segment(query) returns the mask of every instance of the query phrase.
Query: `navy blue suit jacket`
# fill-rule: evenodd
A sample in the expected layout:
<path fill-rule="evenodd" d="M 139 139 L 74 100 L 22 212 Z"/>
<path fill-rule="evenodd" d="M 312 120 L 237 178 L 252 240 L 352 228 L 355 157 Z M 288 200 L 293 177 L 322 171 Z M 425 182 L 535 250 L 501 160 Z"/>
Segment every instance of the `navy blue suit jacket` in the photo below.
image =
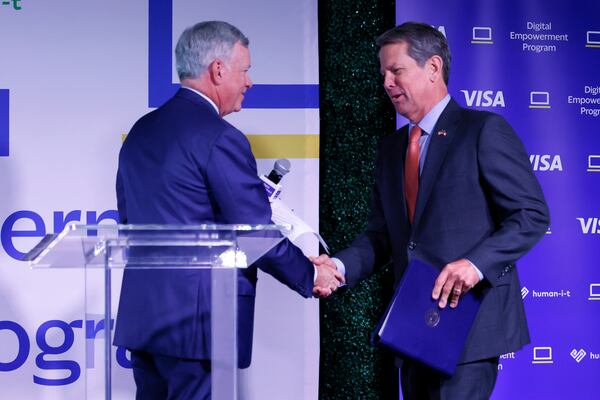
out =
<path fill-rule="evenodd" d="M 421 177 L 413 226 L 408 221 L 404 192 L 404 167 L 408 138 L 408 126 L 382 138 L 377 153 L 371 215 L 366 229 L 349 247 L 335 255 L 345 264 L 348 284 L 352 285 L 389 261 L 393 261 L 396 283 L 401 278 L 410 258 L 417 257 L 440 267 L 464 257 L 473 262 L 484 275 L 484 280 L 474 288 L 486 294 L 463 353 L 462 363 L 494 357 L 520 348 L 529 341 L 529 337 L 515 262 L 529 250 L 545 233 L 549 224 L 549 213 L 539 184 L 533 173 L 525 149 L 513 130 L 501 116 L 490 113 L 462 108 L 452 99 L 441 115 L 433 131 Z"/>
<path fill-rule="evenodd" d="M 215 109 L 202 97 L 188 89 L 180 89 L 173 98 L 156 110 L 142 117 L 133 127 L 121 149 L 117 179 L 117 201 L 121 223 L 136 224 L 200 224 L 211 223 L 234 224 L 271 224 L 271 211 L 264 187 L 257 175 L 256 162 L 247 139 L 242 133 L 219 116 Z M 210 276 L 207 271 L 193 270 L 126 270 L 123 279 L 114 343 L 130 349 L 189 359 L 210 359 Z M 250 365 L 257 266 L 305 297 L 312 296 L 314 268 L 298 248 L 285 239 L 250 268 L 240 271 L 238 281 L 238 339 L 240 368 Z"/>

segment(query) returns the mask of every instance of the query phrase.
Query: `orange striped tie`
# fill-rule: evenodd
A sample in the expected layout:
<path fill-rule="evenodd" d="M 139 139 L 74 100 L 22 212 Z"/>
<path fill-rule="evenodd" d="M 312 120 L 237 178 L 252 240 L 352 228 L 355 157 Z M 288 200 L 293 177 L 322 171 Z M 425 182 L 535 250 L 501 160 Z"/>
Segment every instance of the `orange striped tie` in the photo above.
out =
<path fill-rule="evenodd" d="M 419 168 L 420 146 L 419 140 L 422 132 L 421 128 L 416 124 L 410 131 L 408 147 L 405 164 L 405 193 L 410 223 L 412 224 L 413 222 L 419 185 Z"/>

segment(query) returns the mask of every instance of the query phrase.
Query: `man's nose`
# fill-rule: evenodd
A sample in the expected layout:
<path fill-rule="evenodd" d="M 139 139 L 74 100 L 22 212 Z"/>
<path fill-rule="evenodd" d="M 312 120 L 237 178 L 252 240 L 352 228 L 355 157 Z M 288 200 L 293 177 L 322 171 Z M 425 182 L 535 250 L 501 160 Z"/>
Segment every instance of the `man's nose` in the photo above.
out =
<path fill-rule="evenodd" d="M 383 82 L 384 88 L 390 88 L 395 86 L 395 83 L 392 74 L 388 72 L 385 72 L 383 78 Z"/>

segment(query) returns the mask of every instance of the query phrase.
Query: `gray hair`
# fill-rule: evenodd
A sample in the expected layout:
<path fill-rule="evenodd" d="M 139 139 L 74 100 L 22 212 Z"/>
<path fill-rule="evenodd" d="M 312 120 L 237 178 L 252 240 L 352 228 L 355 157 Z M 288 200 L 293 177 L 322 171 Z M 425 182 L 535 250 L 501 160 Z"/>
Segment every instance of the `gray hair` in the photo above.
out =
<path fill-rule="evenodd" d="M 443 61 L 443 76 L 444 82 L 448 85 L 450 70 L 451 55 L 446 37 L 439 31 L 427 24 L 415 22 L 407 22 L 387 31 L 376 39 L 376 43 L 380 48 L 388 44 L 401 43 L 406 43 L 408 47 L 407 51 L 409 56 L 415 60 L 419 66 L 423 67 L 426 61 L 435 55 L 441 57 Z"/>
<path fill-rule="evenodd" d="M 208 67 L 214 60 L 219 59 L 225 61 L 229 60 L 234 45 L 239 42 L 243 47 L 248 47 L 249 41 L 247 37 L 236 27 L 226 22 L 220 21 L 205 21 L 188 28 L 181 35 L 175 48 L 176 63 L 176 67 L 180 80 L 191 78 L 196 78 L 208 69 Z"/>

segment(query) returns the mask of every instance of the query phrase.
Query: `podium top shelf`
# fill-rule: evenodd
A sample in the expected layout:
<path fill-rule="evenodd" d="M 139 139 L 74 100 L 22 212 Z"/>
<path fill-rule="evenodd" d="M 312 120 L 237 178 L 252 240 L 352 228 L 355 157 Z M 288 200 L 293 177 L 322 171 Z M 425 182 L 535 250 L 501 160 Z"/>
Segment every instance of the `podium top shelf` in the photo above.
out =
<path fill-rule="evenodd" d="M 283 239 L 282 233 L 288 233 L 293 227 L 284 225 L 214 224 L 192 225 L 120 225 L 110 224 L 92 225 L 70 224 L 60 233 L 46 235 L 24 258 L 33 268 L 129 268 L 187 268 L 246 267 L 250 265 Z"/>

